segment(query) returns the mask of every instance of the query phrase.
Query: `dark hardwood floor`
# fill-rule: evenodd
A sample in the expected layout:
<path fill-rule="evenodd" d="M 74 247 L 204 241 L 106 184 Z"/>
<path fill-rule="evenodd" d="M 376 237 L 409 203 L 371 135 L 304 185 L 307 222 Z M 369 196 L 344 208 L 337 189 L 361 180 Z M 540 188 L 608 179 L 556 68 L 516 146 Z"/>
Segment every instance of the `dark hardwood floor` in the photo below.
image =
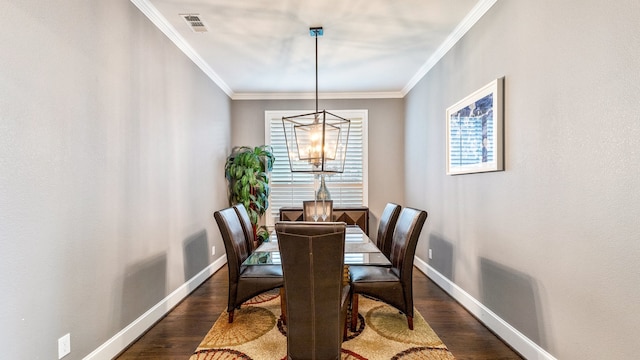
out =
<path fill-rule="evenodd" d="M 226 306 L 228 272 L 225 266 L 212 276 L 117 358 L 121 360 L 136 359 L 150 359 L 159 360 L 188 359 Z M 458 360 L 490 360 L 523 359 L 512 350 L 420 271 L 414 268 L 414 305 L 443 341 Z"/>

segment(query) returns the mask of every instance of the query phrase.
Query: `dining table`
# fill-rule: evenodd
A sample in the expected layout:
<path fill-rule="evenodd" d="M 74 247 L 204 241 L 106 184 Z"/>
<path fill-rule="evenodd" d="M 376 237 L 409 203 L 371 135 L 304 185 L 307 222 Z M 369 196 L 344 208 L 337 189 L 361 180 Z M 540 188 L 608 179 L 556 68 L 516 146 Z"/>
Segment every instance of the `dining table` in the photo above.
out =
<path fill-rule="evenodd" d="M 379 250 L 375 244 L 363 231 L 358 225 L 347 225 L 345 233 L 345 246 L 344 265 L 370 265 L 387 266 L 391 264 L 388 258 Z M 277 239 L 277 235 L 275 231 L 271 231 L 269 239 L 258 246 L 254 251 L 242 264 L 244 266 L 255 266 L 281 264 L 280 256 Z"/>
<path fill-rule="evenodd" d="M 347 225 L 345 231 L 344 273 L 343 278 L 344 284 L 349 283 L 349 265 L 368 265 L 389 266 L 391 263 L 387 257 L 381 252 L 375 244 L 358 225 Z M 270 238 L 258 246 L 245 260 L 241 265 L 245 266 L 281 265 L 281 261 L 278 244 L 277 234 L 275 230 L 270 232 Z M 280 288 L 281 315 L 281 319 L 286 325 L 286 295 L 284 287 Z"/>

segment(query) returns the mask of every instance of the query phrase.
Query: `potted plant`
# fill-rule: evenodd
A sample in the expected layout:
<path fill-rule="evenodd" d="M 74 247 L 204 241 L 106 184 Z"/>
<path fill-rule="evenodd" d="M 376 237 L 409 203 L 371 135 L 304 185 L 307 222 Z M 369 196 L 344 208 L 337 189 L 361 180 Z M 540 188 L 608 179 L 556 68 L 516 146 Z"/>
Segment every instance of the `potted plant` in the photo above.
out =
<path fill-rule="evenodd" d="M 270 190 L 268 172 L 272 171 L 275 158 L 273 154 L 273 148 L 269 145 L 263 145 L 252 148 L 247 146 L 242 146 L 234 147 L 231 153 L 227 158 L 225 166 L 225 175 L 228 185 L 228 192 L 230 205 L 241 203 L 246 208 L 253 226 L 254 236 L 259 243 L 269 238 L 269 234 L 265 226 L 258 227 L 258 223 L 260 218 L 266 211 L 268 207 L 268 201 Z"/>

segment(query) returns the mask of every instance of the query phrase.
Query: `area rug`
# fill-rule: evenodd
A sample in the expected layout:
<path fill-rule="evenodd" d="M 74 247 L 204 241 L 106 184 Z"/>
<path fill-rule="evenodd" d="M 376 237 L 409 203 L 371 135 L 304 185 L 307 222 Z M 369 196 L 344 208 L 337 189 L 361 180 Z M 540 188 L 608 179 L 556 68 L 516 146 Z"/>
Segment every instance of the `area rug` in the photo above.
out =
<path fill-rule="evenodd" d="M 342 360 L 358 360 L 419 359 L 450 360 L 455 358 L 417 310 L 414 310 L 414 331 L 408 329 L 405 316 L 393 308 L 377 300 L 359 296 L 359 321 L 355 332 L 348 331 L 348 339 L 342 343 Z M 286 326 L 280 321 L 280 299 L 277 292 L 261 295 L 247 302 L 234 313 L 234 322 L 229 325 L 226 311 L 222 313 L 189 360 L 202 360 L 225 359 L 279 360 L 286 359 Z"/>

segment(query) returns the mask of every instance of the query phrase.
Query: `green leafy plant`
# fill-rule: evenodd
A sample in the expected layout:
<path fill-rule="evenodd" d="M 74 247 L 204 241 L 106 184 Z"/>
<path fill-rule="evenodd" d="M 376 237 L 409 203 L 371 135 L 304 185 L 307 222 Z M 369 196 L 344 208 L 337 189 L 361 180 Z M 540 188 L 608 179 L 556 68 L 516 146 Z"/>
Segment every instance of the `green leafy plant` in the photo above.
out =
<path fill-rule="evenodd" d="M 247 146 L 241 146 L 233 148 L 231 153 L 227 158 L 225 166 L 225 175 L 228 185 L 228 192 L 230 205 L 241 203 L 246 208 L 253 226 L 254 235 L 261 242 L 267 239 L 269 235 L 265 227 L 258 228 L 258 224 L 260 217 L 264 215 L 269 205 L 268 201 L 270 190 L 268 172 L 272 171 L 275 159 L 271 145 L 263 145 L 252 148 Z"/>

